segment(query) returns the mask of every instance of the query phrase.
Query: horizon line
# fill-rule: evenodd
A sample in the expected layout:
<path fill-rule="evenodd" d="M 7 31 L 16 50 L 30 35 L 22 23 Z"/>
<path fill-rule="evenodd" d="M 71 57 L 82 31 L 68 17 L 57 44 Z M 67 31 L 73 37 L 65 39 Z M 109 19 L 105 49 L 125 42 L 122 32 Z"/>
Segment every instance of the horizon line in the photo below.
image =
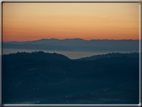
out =
<path fill-rule="evenodd" d="M 53 38 L 44 38 L 40 39 L 33 40 L 21 41 L 1 41 L 4 42 L 23 42 L 32 41 L 45 40 L 50 40 L 54 39 L 59 40 L 66 40 L 70 39 L 70 40 L 74 39 L 78 39 L 87 41 L 96 40 L 117 40 L 115 41 L 120 40 L 141 40 L 139 39 L 90 39 L 86 40 L 88 39 L 78 38 L 67 38 L 63 39 Z"/>

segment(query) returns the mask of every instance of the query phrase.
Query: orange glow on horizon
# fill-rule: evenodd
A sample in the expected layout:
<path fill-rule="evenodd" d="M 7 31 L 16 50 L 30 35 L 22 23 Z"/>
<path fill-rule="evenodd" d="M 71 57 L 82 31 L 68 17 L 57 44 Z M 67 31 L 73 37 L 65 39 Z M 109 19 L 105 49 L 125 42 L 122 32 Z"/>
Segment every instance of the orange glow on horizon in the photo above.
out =
<path fill-rule="evenodd" d="M 55 38 L 59 39 L 74 38 L 79 38 L 87 40 L 94 39 L 112 39 L 116 40 L 127 39 L 131 39 L 135 40 L 139 39 L 139 4 L 137 3 L 83 3 L 3 3 L 3 40 L 4 42 L 9 41 L 28 41 L 37 40 L 45 38 L 46 39 Z"/>

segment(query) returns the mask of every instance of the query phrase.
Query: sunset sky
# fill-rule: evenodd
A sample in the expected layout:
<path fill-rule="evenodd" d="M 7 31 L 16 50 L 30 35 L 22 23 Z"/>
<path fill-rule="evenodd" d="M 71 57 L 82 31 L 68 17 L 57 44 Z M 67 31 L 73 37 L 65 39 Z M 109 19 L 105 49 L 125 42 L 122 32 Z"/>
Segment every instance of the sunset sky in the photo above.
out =
<path fill-rule="evenodd" d="M 114 40 L 121 39 L 139 39 L 139 3 L 3 3 L 3 41 L 29 41 L 41 39 L 46 39 L 55 38 L 59 39 L 74 38 L 80 38 L 88 40 L 93 39 L 116 39 Z"/>

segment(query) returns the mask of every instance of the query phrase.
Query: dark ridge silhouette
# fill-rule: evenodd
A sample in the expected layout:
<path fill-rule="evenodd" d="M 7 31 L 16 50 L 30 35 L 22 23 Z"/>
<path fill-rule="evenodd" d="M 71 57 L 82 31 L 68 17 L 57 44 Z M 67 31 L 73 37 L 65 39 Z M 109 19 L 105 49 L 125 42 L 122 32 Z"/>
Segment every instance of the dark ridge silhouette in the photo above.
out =
<path fill-rule="evenodd" d="M 72 39 L 64 39 L 62 40 L 53 38 L 51 39 L 44 39 L 32 41 L 20 42 L 3 42 L 3 48 L 16 49 L 25 49 L 42 50 L 46 50 L 51 51 L 49 50 L 62 51 L 79 51 L 92 52 L 90 51 L 97 52 L 123 52 L 121 51 L 130 52 L 138 52 L 139 50 L 139 40 L 86 40 L 78 38 Z"/>
<path fill-rule="evenodd" d="M 2 103 L 5 104 L 25 103 L 44 104 L 138 104 L 139 102 L 139 60 L 138 53 L 123 54 L 117 53 L 112 53 L 104 55 L 96 56 L 98 58 L 94 58 L 95 56 L 89 58 L 83 59 L 72 60 L 63 55 L 55 53 L 45 53 L 41 51 L 39 52 L 25 53 L 27 52 L 6 55 L 2 55 L 2 99 L 3 97 Z"/>
<path fill-rule="evenodd" d="M 30 60 L 30 59 L 35 60 L 55 60 L 56 61 L 57 60 L 62 61 L 66 60 L 64 61 L 69 60 L 71 60 L 69 58 L 63 55 L 55 53 L 45 53 L 42 51 L 38 51 L 36 52 L 37 51 L 29 53 L 25 52 L 19 52 L 6 55 L 3 55 L 3 58 L 7 57 L 7 60 L 10 60 L 8 59 L 13 60 L 21 60 L 22 61 L 27 59 Z"/>
<path fill-rule="evenodd" d="M 79 60 L 94 60 L 100 58 L 109 58 L 113 57 L 116 58 L 114 57 L 122 58 L 123 56 L 123 58 L 127 57 L 134 58 L 139 58 L 139 54 L 136 52 L 131 53 L 133 52 L 129 53 L 111 53 L 100 55 L 96 55 L 88 57 L 86 57 L 78 59 Z"/>

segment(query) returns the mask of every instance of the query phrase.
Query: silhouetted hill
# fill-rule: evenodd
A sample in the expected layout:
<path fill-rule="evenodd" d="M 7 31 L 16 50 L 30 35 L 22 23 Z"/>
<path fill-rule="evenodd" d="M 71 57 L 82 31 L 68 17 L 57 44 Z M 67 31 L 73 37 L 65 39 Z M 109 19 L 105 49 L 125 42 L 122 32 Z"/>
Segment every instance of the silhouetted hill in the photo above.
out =
<path fill-rule="evenodd" d="M 20 42 L 12 41 L 14 42 L 3 42 L 3 48 L 14 49 L 24 49 L 41 50 L 45 50 L 52 51 L 50 50 L 61 51 L 79 51 L 92 52 L 90 51 L 97 52 L 123 52 L 121 51 L 128 52 L 138 52 L 139 50 L 139 40 L 86 40 L 78 38 L 72 39 L 62 39 L 64 40 L 57 39 L 51 38 L 53 39 L 44 39 L 32 41 Z"/>
<path fill-rule="evenodd" d="M 97 104 L 138 104 L 139 100 L 139 57 L 120 57 L 120 54 L 114 55 L 116 54 L 109 54 L 110 58 L 106 57 L 100 58 L 93 60 L 72 60 L 63 55 L 55 53 L 34 52 L 32 53 L 20 53 L 5 55 L 2 56 L 2 91 L 3 103 L 27 103 L 25 102 L 34 103 L 57 104 L 80 104 L 78 103 L 88 104 L 92 103 Z M 132 53 L 130 54 L 122 54 L 128 56 L 137 56 L 138 53 Z"/>
<path fill-rule="evenodd" d="M 111 53 L 100 55 L 96 55 L 88 57 L 86 57 L 78 59 L 79 60 L 92 60 L 106 58 L 116 58 L 114 57 L 123 58 L 127 57 L 130 58 L 139 58 L 139 53 L 135 52 L 133 53 Z"/>
<path fill-rule="evenodd" d="M 36 61 L 43 60 L 55 60 L 56 61 L 57 60 L 62 61 L 67 60 L 71 60 L 69 58 L 63 55 L 55 53 L 45 53 L 42 51 L 39 51 L 37 52 L 28 53 L 24 52 L 19 53 L 19 52 L 7 55 L 3 55 L 3 59 L 4 61 L 11 60 L 11 61 L 16 60 L 21 60 L 19 61 L 28 60 L 38 60 Z"/>

